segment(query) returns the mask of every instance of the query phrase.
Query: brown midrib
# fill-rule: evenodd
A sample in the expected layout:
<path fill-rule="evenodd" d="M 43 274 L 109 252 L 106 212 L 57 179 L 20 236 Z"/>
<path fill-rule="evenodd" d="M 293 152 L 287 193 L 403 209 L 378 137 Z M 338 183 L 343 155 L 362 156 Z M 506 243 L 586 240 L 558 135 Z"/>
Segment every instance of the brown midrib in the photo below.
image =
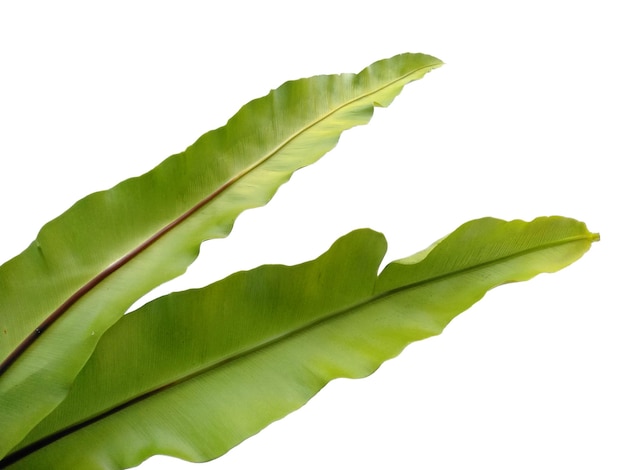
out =
<path fill-rule="evenodd" d="M 274 156 L 295 139 L 313 127 L 342 109 L 358 101 L 375 94 L 386 88 L 393 85 L 422 70 L 432 68 L 434 65 L 426 65 L 412 70 L 394 80 L 388 82 L 384 85 L 351 100 L 324 114 L 286 139 L 273 150 L 250 166 L 231 178 L 209 195 L 203 199 L 186 212 L 164 227 L 134 249 L 110 265 L 81 287 L 56 309 L 25 338 L 0 364 L 0 379 L 7 370 L 46 330 L 83 297 L 100 283 L 136 257 L 217 197 L 238 181 Z"/>

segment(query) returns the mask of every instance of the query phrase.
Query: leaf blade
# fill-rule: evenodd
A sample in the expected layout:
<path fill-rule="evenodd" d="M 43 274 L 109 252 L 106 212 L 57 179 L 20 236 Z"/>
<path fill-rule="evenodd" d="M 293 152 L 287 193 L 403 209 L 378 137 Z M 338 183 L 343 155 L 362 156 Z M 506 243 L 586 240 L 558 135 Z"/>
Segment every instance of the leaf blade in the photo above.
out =
<path fill-rule="evenodd" d="M 244 210 L 265 204 L 294 171 L 315 161 L 335 145 L 342 131 L 369 121 L 375 104 L 391 102 L 405 84 L 422 77 L 428 71 L 441 65 L 440 60 L 420 54 L 404 54 L 371 65 L 359 74 L 321 76 L 289 82 L 245 106 L 223 127 L 204 135 L 183 153 L 172 156 L 147 174 L 124 181 L 110 190 L 95 193 L 79 201 L 65 213 L 44 226 L 34 242 L 22 253 L 0 267 L 0 325 L 5 333 L 0 338 L 0 409 L 12 411 L 0 414 L 0 427 L 7 432 L 0 442 L 0 456 L 5 455 L 34 425 L 63 399 L 73 379 L 93 350 L 98 339 L 137 299 L 161 283 L 181 274 L 197 255 L 199 244 L 206 239 L 222 237 L 229 233 L 235 218 Z"/>
<path fill-rule="evenodd" d="M 107 333 L 87 366 L 78 378 L 75 391 L 23 445 L 34 445 L 53 429 L 70 429 L 62 421 L 75 411 L 72 404 L 85 403 L 94 392 L 110 398 L 113 392 L 97 379 L 112 368 L 98 361 L 119 364 L 121 358 L 130 358 L 131 370 L 117 371 L 123 389 L 124 377 L 146 374 L 141 366 L 173 361 L 177 350 L 185 350 L 187 371 L 174 380 L 152 377 L 148 394 L 130 390 L 123 405 L 104 405 L 108 412 L 99 419 L 93 409 L 84 413 L 90 416 L 89 422 L 46 446 L 10 468 L 37 468 L 37 462 L 53 462 L 71 455 L 72 447 L 81 449 L 80 459 L 90 459 L 84 468 L 122 468 L 135 465 L 153 453 L 164 453 L 195 461 L 214 459 L 270 422 L 301 406 L 331 379 L 338 377 L 363 377 L 374 371 L 383 361 L 398 354 L 410 342 L 440 333 L 452 318 L 482 297 L 487 290 L 503 283 L 524 280 L 539 273 L 562 268 L 581 256 L 597 238 L 580 222 L 553 216 L 528 222 L 485 219 L 469 222 L 435 245 L 414 262 L 403 260 L 389 264 L 379 277 L 375 274 L 385 247 L 381 236 L 371 231 L 357 231 L 339 240 L 326 254 L 314 261 L 293 267 L 266 266 L 232 276 L 204 289 L 175 294 L 155 301 L 123 319 Z M 229 338 L 232 331 L 250 343 L 237 346 L 243 349 L 222 352 L 224 357 L 214 358 L 205 350 Z M 144 355 L 140 360 L 129 351 L 119 352 L 119 344 L 133 343 L 140 336 Z M 102 464 L 104 448 L 116 448 L 113 459 L 120 467 Z M 60 464 L 77 468 L 78 460 L 59 460 Z M 224 306 L 213 316 L 205 314 L 217 305 Z M 328 272 L 334 269 L 344 269 L 338 276 Z M 232 320 L 234 313 L 241 313 L 244 319 Z M 82 454 L 93 445 L 92 457 Z M 266 319 L 271 305 L 275 316 Z M 186 329 L 181 323 L 193 316 Z M 131 441 L 140 449 L 128 450 Z M 260 311 L 252 312 L 256 304 L 261 305 Z M 184 336 L 172 341 L 171 334 Z M 198 359 L 203 366 L 189 364 Z M 170 374 L 176 367 L 165 367 Z M 318 286 L 310 280 L 321 279 Z M 330 302 L 323 294 L 334 296 Z M 144 422 L 140 432 L 137 422 Z"/>

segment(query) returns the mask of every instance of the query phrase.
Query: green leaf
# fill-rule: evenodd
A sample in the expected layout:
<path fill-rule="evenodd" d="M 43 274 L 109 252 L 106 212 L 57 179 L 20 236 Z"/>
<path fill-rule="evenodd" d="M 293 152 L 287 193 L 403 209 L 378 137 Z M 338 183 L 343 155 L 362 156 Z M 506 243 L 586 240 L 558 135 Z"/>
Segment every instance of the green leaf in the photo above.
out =
<path fill-rule="evenodd" d="M 469 222 L 421 253 L 392 263 L 377 275 L 387 245 L 382 235 L 369 230 L 358 230 L 338 240 L 329 251 L 316 260 L 293 267 L 271 265 L 236 274 L 203 289 L 171 294 L 156 300 L 120 320 L 103 337 L 66 400 L 0 464 L 1 468 L 22 469 L 56 468 L 113 469 L 135 466 L 153 454 L 167 454 L 193 461 L 204 461 L 216 458 L 269 423 L 298 408 L 334 377 L 365 377 L 413 341 L 439 334 L 452 318 L 480 299 L 488 290 L 503 283 L 526 280 L 542 272 L 554 272 L 577 260 L 599 236 L 589 232 L 583 223 L 557 216 L 526 222 L 487 218 Z"/>
<path fill-rule="evenodd" d="M 73 379 L 85 363 L 102 334 L 140 297 L 158 285 L 181 274 L 196 257 L 202 240 L 227 236 L 236 217 L 244 210 L 265 204 L 294 171 L 314 162 L 335 145 L 342 131 L 368 122 L 375 106 L 388 106 L 405 85 L 442 64 L 439 60 L 422 54 L 403 54 L 371 65 L 358 74 L 322 76 L 288 82 L 264 97 L 248 103 L 223 127 L 204 135 L 184 152 L 171 157 L 143 176 L 127 180 L 107 191 L 95 193 L 79 201 L 66 212 L 43 227 L 36 239 L 24 252 L 0 267 L 0 430 L 0 457 L 4 455 L 65 397 Z"/>

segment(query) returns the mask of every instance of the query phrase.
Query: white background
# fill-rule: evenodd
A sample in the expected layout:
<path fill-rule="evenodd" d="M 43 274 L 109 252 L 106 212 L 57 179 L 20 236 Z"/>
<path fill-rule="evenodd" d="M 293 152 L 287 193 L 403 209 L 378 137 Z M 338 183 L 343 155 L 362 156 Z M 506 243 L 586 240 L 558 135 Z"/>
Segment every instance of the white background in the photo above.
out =
<path fill-rule="evenodd" d="M 140 468 L 275 469 L 413 468 L 430 469 L 626 469 L 624 251 L 624 176 L 626 87 L 624 15 L 619 1 L 439 1 L 193 2 L 21 2 L 5 0 L 0 3 L 0 262 L 25 249 L 42 225 L 83 196 L 149 170 L 167 156 L 185 148 L 204 132 L 222 125 L 242 105 L 290 79 L 325 73 L 356 72 L 376 60 L 407 51 L 434 54 L 448 64 L 409 86 L 388 109 L 377 110 L 370 125 L 346 132 L 335 149 L 318 163 L 297 173 L 267 206 L 241 215 L 230 238 L 204 244 L 200 260 L 181 278 L 159 292 L 206 284 L 234 271 L 266 263 L 296 263 L 318 256 L 338 237 L 355 228 L 371 227 L 386 233 L 390 246 L 388 260 L 412 254 L 470 219 L 489 215 L 507 219 L 559 214 L 583 220 L 603 237 L 583 259 L 560 273 L 497 289 L 451 324 L 441 336 L 416 343 L 365 380 L 335 380 L 299 411 L 272 425 L 216 461 L 198 465 L 157 456 Z"/>

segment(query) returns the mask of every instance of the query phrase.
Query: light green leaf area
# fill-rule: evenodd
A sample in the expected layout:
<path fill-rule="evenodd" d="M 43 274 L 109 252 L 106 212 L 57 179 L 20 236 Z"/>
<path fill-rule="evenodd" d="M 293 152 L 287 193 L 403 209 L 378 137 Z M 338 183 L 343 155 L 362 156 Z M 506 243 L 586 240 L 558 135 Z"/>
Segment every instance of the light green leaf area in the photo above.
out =
<path fill-rule="evenodd" d="M 589 232 L 583 223 L 560 217 L 508 222 L 489 218 L 470 221 L 420 254 L 390 264 L 377 275 L 387 245 L 383 236 L 370 230 L 358 230 L 340 239 L 321 258 L 296 266 L 269 265 L 236 274 L 205 288 L 167 295 L 124 317 L 105 334 L 65 401 L 26 438 L 2 463 L 0 467 L 18 469 L 70 468 L 75 469 L 117 469 L 135 466 L 153 454 L 166 454 L 193 461 L 213 460 L 275 420 L 300 407 L 334 377 L 366 377 L 411 342 L 438 334 L 454 317 L 480 299 L 488 290 L 503 283 L 526 280 L 540 273 L 558 271 L 583 255 L 598 236 Z"/>
<path fill-rule="evenodd" d="M 358 74 L 321 76 L 288 82 L 264 97 L 248 103 L 223 127 L 204 135 L 184 152 L 171 157 L 143 176 L 127 180 L 107 191 L 95 193 L 79 201 L 66 212 L 43 227 L 36 239 L 25 251 L 0 267 L 0 458 L 23 439 L 25 435 L 65 397 L 73 379 L 86 362 L 102 334 L 139 298 L 160 284 L 181 274 L 196 257 L 202 240 L 227 236 L 236 217 L 244 210 L 265 204 L 294 171 L 314 162 L 335 145 L 343 130 L 369 122 L 375 106 L 386 106 L 399 94 L 403 86 L 442 64 L 438 59 L 420 54 L 403 54 L 371 65 Z"/>

